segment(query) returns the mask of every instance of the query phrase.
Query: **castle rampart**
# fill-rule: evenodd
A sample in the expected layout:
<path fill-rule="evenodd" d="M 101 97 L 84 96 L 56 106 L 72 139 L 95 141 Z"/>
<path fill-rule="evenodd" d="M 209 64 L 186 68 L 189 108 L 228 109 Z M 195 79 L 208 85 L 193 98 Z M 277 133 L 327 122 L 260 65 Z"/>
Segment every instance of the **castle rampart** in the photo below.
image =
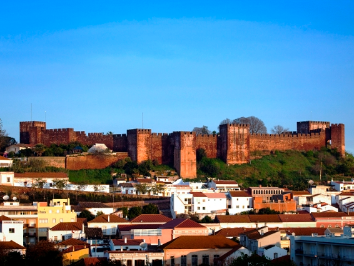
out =
<path fill-rule="evenodd" d="M 335 148 L 344 156 L 345 152 L 345 131 L 344 124 L 332 124 L 328 122 L 314 121 L 297 122 L 297 131 L 280 134 L 250 134 L 249 125 L 241 124 L 228 124 L 220 125 L 220 135 L 196 135 L 195 132 L 177 131 L 169 134 L 165 133 L 151 133 L 151 129 L 133 129 L 127 130 L 127 134 L 120 134 L 106 135 L 102 133 L 90 133 L 86 135 L 85 131 L 75 131 L 71 128 L 57 129 L 46 129 L 46 122 L 29 121 L 20 123 L 20 143 L 35 144 L 42 143 L 46 145 L 68 143 L 76 141 L 86 145 L 92 145 L 96 143 L 104 143 L 109 148 L 117 152 L 121 152 L 121 157 L 127 154 L 131 159 L 140 163 L 146 160 L 156 160 L 160 163 L 167 164 L 173 164 L 182 177 L 196 178 L 196 149 L 203 148 L 209 158 L 220 158 L 229 164 L 236 164 L 247 163 L 251 159 L 274 151 L 297 150 L 302 151 L 317 150 L 330 143 Z M 73 167 L 78 168 L 83 163 Z"/>

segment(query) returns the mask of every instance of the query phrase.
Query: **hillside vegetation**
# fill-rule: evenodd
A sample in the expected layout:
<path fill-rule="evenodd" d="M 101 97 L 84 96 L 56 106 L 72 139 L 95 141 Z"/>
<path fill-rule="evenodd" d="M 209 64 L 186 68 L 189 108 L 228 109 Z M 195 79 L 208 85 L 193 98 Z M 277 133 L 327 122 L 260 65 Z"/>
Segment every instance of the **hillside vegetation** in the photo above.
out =
<path fill-rule="evenodd" d="M 320 181 L 320 173 L 321 175 L 321 181 L 325 182 L 332 178 L 337 179 L 347 179 L 354 176 L 354 159 L 353 155 L 347 153 L 345 158 L 341 158 L 339 153 L 335 150 L 323 148 L 319 151 L 314 151 L 302 152 L 289 150 L 284 152 L 276 151 L 272 154 L 263 157 L 259 159 L 252 160 L 249 164 L 235 165 L 228 165 L 219 159 L 211 159 L 206 157 L 203 151 L 198 150 L 197 154 L 198 164 L 198 179 L 205 179 L 205 177 L 214 177 L 222 179 L 231 179 L 235 180 L 243 187 L 256 186 L 260 185 L 265 186 L 274 186 L 287 187 L 291 189 L 303 189 L 307 188 L 309 180 Z"/>

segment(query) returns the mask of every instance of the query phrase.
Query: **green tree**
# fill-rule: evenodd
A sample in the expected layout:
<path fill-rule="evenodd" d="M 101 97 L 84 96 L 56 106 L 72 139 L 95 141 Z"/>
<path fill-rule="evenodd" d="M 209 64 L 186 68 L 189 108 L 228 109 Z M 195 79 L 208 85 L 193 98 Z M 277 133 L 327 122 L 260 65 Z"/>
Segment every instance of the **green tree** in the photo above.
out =
<path fill-rule="evenodd" d="M 55 179 L 54 181 L 53 179 L 53 187 L 54 187 L 59 190 L 61 191 L 65 189 L 68 184 L 66 180 Z"/>
<path fill-rule="evenodd" d="M 62 266 L 62 253 L 56 248 L 54 243 L 47 241 L 39 241 L 38 243 L 34 245 L 30 245 L 27 249 L 26 256 L 27 265 L 30 266 L 45 266 L 49 265 L 54 266 Z"/>
<path fill-rule="evenodd" d="M 42 178 L 38 178 L 36 179 L 35 180 L 35 181 L 32 186 L 35 188 L 43 188 L 45 183 L 46 183 Z"/>
<path fill-rule="evenodd" d="M 128 208 L 126 207 L 122 207 L 121 209 L 123 213 L 123 218 L 126 217 L 128 217 Z"/>
<path fill-rule="evenodd" d="M 139 206 L 135 207 L 133 207 L 129 209 L 128 213 L 128 217 L 130 220 L 142 214 L 142 208 Z"/>
<path fill-rule="evenodd" d="M 199 222 L 204 223 L 213 223 L 213 221 L 211 217 L 207 215 L 205 216 L 204 216 L 202 220 Z"/>
<path fill-rule="evenodd" d="M 157 184 L 153 186 L 150 188 L 150 190 L 154 195 L 156 195 L 163 192 L 164 190 L 164 184 Z"/>
<path fill-rule="evenodd" d="M 205 149 L 201 148 L 199 148 L 198 150 L 197 148 L 196 155 L 197 162 L 203 161 L 202 160 L 202 159 L 207 157 L 207 155 Z"/>
<path fill-rule="evenodd" d="M 142 214 L 159 214 L 159 210 L 157 206 L 155 204 L 151 204 L 150 202 L 150 204 L 143 206 L 142 210 Z"/>
<path fill-rule="evenodd" d="M 96 214 L 96 218 L 97 217 L 104 214 L 102 211 L 98 211 Z"/>
<path fill-rule="evenodd" d="M 150 187 L 146 184 L 142 183 L 143 184 L 136 184 L 135 187 L 136 193 L 140 195 L 144 195 L 148 193 L 150 191 Z"/>
<path fill-rule="evenodd" d="M 88 222 L 89 221 L 90 221 L 94 219 L 95 217 L 95 215 L 94 215 L 89 211 L 85 209 L 86 210 L 84 210 L 80 213 L 78 217 L 81 218 L 86 218 Z"/>
<path fill-rule="evenodd" d="M 35 145 L 35 146 L 33 150 L 37 155 L 38 156 L 42 156 L 42 155 L 45 151 L 46 150 L 46 146 L 42 144 L 39 144 Z"/>

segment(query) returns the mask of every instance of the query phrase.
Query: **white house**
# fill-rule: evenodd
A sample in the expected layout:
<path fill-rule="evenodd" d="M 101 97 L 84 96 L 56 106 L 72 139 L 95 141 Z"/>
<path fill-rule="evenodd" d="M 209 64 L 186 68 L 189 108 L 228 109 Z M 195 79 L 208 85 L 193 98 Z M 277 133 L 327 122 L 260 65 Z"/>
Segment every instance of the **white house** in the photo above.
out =
<path fill-rule="evenodd" d="M 23 221 L 12 220 L 12 219 L 6 216 L 2 215 L 1 217 L 0 215 L 0 241 L 13 241 L 20 245 L 23 245 Z"/>
<path fill-rule="evenodd" d="M 252 210 L 253 209 L 252 202 L 252 196 L 248 193 L 245 191 L 230 191 L 227 193 L 228 199 L 228 203 L 227 201 L 229 215 L 232 215 L 246 211 Z"/>
<path fill-rule="evenodd" d="M 207 184 L 210 189 L 221 191 L 219 192 L 225 192 L 235 190 L 240 190 L 240 189 L 237 182 L 233 180 L 213 180 Z"/>
<path fill-rule="evenodd" d="M 93 215 L 97 216 L 98 212 L 102 212 L 104 214 L 108 215 L 113 213 L 114 212 L 114 208 L 106 205 L 104 203 L 98 202 L 79 202 L 78 205 L 74 206 L 72 206 L 72 208 L 77 214 L 78 216 L 83 210 L 87 210 L 90 211 Z"/>
<path fill-rule="evenodd" d="M 265 246 L 258 249 L 258 255 L 260 256 L 264 256 L 269 259 L 271 260 L 279 258 L 287 255 L 287 250 L 286 250 L 275 245 L 267 245 L 269 246 Z"/>
<path fill-rule="evenodd" d="M 85 238 L 84 227 L 84 223 L 78 222 L 61 222 L 56 225 L 48 230 L 47 240 L 58 242 L 56 241 L 63 241 L 72 238 L 79 239 L 83 239 Z"/>
<path fill-rule="evenodd" d="M 336 191 L 350 190 L 354 189 L 354 181 L 353 179 L 350 181 L 334 181 L 332 180 L 330 184 Z"/>
<path fill-rule="evenodd" d="M 14 182 L 14 172 L 0 172 L 0 185 L 13 186 Z"/>
<path fill-rule="evenodd" d="M 119 224 L 130 224 L 130 222 L 126 220 L 115 215 L 101 215 L 88 222 L 88 227 L 91 228 L 101 228 L 104 236 L 116 236 Z"/>
<path fill-rule="evenodd" d="M 6 158 L 4 156 L 0 156 L 0 168 L 3 167 L 12 167 L 13 161 L 12 159 Z"/>
<path fill-rule="evenodd" d="M 134 184 L 132 183 L 122 183 L 117 186 L 121 188 L 121 193 L 124 194 L 136 194 L 136 190 Z"/>
<path fill-rule="evenodd" d="M 234 259 L 235 259 L 244 255 L 252 256 L 252 252 L 243 246 L 239 245 L 226 253 L 218 258 L 215 262 L 214 265 L 230 265 Z"/>

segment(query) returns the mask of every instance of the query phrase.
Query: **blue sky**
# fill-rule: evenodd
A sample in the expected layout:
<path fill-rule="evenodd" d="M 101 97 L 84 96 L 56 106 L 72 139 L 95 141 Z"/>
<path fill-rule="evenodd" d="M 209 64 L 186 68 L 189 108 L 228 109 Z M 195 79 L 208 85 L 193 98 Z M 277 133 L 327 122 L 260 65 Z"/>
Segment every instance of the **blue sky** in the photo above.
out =
<path fill-rule="evenodd" d="M 80 131 L 125 133 L 127 129 L 142 127 L 142 112 L 144 116 L 144 128 L 150 128 L 154 132 L 190 131 L 196 126 L 206 125 L 214 131 L 222 119 L 253 115 L 262 119 L 269 129 L 279 124 L 296 131 L 296 122 L 307 120 L 329 121 L 346 124 L 346 149 L 354 153 L 354 107 L 354 1 L 133 1 L 15 1 L 6 1 L 0 10 L 0 86 L 2 102 L 0 117 L 9 135 L 19 139 L 19 122 L 31 120 L 31 103 L 33 120 L 46 121 L 48 128 L 61 128 L 70 127 Z"/>

